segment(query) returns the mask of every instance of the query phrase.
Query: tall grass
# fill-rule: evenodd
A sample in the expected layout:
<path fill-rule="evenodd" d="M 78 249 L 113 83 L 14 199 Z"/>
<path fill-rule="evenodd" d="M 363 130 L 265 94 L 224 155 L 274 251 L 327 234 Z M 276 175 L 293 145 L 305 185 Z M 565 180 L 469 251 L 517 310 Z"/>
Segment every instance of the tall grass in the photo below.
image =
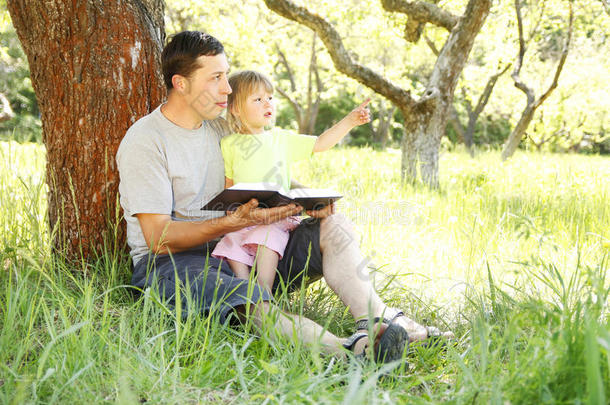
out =
<path fill-rule="evenodd" d="M 59 257 L 50 254 L 44 175 L 44 150 L 38 145 L 0 143 L 0 326 L 0 403 L 213 403 L 397 403 L 607 403 L 610 395 L 610 327 L 608 320 L 610 225 L 610 159 L 599 157 L 519 154 L 507 164 L 501 164 L 497 153 L 485 153 L 472 160 L 460 152 L 443 155 L 440 193 L 417 186 L 400 187 L 398 176 L 399 154 L 365 149 L 341 149 L 322 154 L 296 168 L 295 178 L 314 187 L 333 187 L 346 194 L 339 208 L 353 220 L 362 236 L 362 247 L 375 267 L 376 283 L 384 298 L 417 319 L 454 330 L 458 338 L 444 349 L 411 346 L 409 371 L 380 369 L 372 365 L 321 356 L 318 347 L 305 347 L 298 342 L 252 332 L 252 324 L 236 328 L 220 324 L 217 317 L 194 314 L 188 301 L 178 315 L 167 308 L 154 289 L 135 299 L 124 286 L 130 277 L 127 259 L 109 252 L 83 272 L 75 271 Z M 283 307 L 311 317 L 335 333 L 347 336 L 353 329 L 348 313 L 323 283 L 315 283 L 302 293 L 280 300 Z"/>

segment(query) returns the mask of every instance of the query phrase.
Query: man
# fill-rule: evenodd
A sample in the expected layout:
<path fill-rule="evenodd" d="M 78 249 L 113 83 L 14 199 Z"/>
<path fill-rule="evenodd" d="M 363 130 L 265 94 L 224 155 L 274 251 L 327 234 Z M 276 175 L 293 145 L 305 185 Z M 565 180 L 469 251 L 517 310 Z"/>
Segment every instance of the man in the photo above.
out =
<path fill-rule="evenodd" d="M 291 205 L 268 209 L 257 208 L 258 202 L 253 200 L 226 216 L 215 212 L 201 211 L 201 207 L 224 187 L 224 169 L 219 143 L 224 129 L 217 119 L 227 106 L 227 97 L 231 90 L 227 80 L 229 66 L 222 44 L 212 36 L 199 32 L 186 31 L 174 36 L 164 49 L 162 55 L 163 77 L 168 90 L 167 101 L 134 124 L 127 132 L 117 152 L 117 161 L 120 174 L 120 198 L 127 223 L 127 235 L 134 264 L 132 283 L 141 289 L 155 284 L 171 304 L 175 304 L 175 274 L 200 311 L 217 310 L 222 322 L 234 309 L 243 315 L 248 307 L 257 326 L 262 328 L 267 314 L 274 312 L 272 327 L 289 338 L 295 335 L 307 343 L 319 342 L 327 352 L 335 353 L 347 348 L 358 354 L 363 353 L 369 340 L 375 343 L 371 350 L 378 361 L 391 361 L 401 357 L 409 340 L 426 339 L 431 331 L 413 322 L 396 310 L 386 307 L 367 280 L 357 275 L 358 266 L 363 260 L 351 224 L 341 216 L 333 213 L 333 206 L 309 214 L 312 218 L 304 221 L 292 232 L 283 257 L 278 266 L 277 284 L 287 285 L 290 290 L 300 287 L 304 280 L 313 280 L 323 277 L 331 288 L 349 308 L 357 323 L 357 333 L 347 339 L 336 337 L 308 319 L 281 312 L 272 303 L 273 298 L 264 290 L 234 277 L 228 266 L 209 255 L 217 239 L 226 233 L 254 225 L 271 223 L 301 212 L 301 207 Z M 375 339 L 367 339 L 369 329 L 375 329 Z M 369 328 L 367 320 L 373 318 L 377 326 Z"/>

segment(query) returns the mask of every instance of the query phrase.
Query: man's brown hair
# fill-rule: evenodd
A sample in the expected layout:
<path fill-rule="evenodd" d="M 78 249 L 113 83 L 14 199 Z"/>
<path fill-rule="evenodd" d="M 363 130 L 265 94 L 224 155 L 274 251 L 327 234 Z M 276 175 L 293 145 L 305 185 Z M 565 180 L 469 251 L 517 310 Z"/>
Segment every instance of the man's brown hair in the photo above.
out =
<path fill-rule="evenodd" d="M 177 74 L 189 78 L 192 73 L 197 69 L 201 67 L 197 62 L 198 56 L 213 56 L 224 53 L 224 48 L 221 42 L 211 35 L 198 31 L 183 31 L 173 36 L 164 48 L 161 57 L 163 78 L 168 91 L 173 88 L 172 77 Z"/>

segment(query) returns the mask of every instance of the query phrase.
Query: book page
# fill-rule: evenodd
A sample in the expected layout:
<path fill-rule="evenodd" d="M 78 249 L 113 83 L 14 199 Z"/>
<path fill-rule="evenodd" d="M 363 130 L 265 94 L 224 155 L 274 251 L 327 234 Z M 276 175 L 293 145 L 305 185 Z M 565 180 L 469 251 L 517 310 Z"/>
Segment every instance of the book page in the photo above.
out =
<path fill-rule="evenodd" d="M 293 189 L 289 191 L 286 195 L 292 199 L 299 198 L 311 198 L 334 197 L 341 197 L 341 194 L 331 189 L 320 189 L 300 188 L 296 188 L 298 189 Z"/>
<path fill-rule="evenodd" d="M 286 194 L 285 190 L 280 186 L 276 184 L 260 182 L 261 183 L 237 183 L 228 189 L 243 190 L 268 191 L 277 191 L 283 194 Z"/>

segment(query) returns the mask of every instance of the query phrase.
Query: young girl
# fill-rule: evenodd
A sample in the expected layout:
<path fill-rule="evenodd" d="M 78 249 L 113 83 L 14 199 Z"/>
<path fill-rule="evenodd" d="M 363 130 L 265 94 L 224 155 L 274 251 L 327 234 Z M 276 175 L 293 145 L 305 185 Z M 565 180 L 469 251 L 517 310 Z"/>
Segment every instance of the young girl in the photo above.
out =
<path fill-rule="evenodd" d="M 284 190 L 289 190 L 291 185 L 290 172 L 290 163 L 308 158 L 315 152 L 325 151 L 337 144 L 352 128 L 370 122 L 370 116 L 367 105 L 370 100 L 364 102 L 331 128 L 319 136 L 298 135 L 278 128 L 264 130 L 274 124 L 275 108 L 273 100 L 273 85 L 266 75 L 253 71 L 243 71 L 230 76 L 229 81 L 232 91 L 228 98 L 227 122 L 234 133 L 221 140 L 221 148 L 225 165 L 225 189 L 237 183 L 262 182 L 281 186 Z M 283 254 L 289 237 L 289 232 L 299 224 L 298 218 L 292 217 L 272 224 L 250 227 L 225 235 L 212 252 L 212 256 L 226 260 L 237 277 L 247 279 L 251 269 L 255 264 L 259 284 L 271 292 L 277 265 Z"/>

